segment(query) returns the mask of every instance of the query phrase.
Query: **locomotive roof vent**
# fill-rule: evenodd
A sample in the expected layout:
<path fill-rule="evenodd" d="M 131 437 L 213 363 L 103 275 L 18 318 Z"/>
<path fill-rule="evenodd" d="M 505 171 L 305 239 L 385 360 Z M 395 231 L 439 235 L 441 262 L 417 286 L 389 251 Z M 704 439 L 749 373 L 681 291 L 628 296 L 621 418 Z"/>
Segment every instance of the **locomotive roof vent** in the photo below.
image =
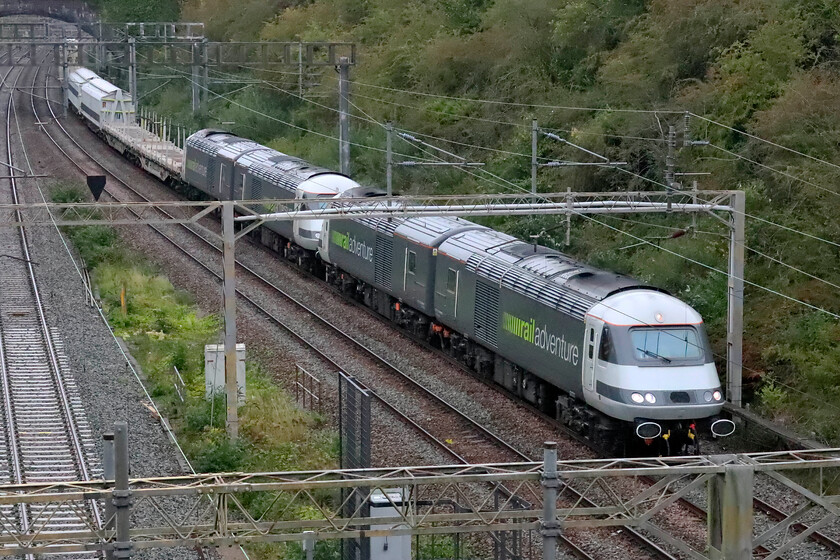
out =
<path fill-rule="evenodd" d="M 500 252 L 516 257 L 521 258 L 531 257 L 537 255 L 552 256 L 556 258 L 561 258 L 564 256 L 557 251 L 543 246 L 537 245 L 536 250 L 534 245 L 517 240 L 516 242 L 507 243 L 500 248 Z"/>

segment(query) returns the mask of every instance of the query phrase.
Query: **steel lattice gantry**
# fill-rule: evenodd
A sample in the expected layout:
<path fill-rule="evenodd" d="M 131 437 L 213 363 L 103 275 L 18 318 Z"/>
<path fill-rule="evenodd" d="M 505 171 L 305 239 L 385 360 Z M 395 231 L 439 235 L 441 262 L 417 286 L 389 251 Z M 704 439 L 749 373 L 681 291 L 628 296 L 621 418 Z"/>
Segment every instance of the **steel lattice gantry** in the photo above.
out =
<path fill-rule="evenodd" d="M 759 544 L 769 551 L 771 559 L 795 550 L 811 531 L 840 525 L 840 499 L 835 482 L 840 470 L 840 449 L 661 459 L 619 459 L 556 461 L 548 449 L 543 463 L 442 466 L 250 474 L 209 474 L 133 480 L 125 484 L 99 481 L 46 485 L 0 486 L 0 506 L 24 503 L 51 503 L 82 508 L 86 500 L 119 500 L 110 527 L 130 518 L 133 507 L 155 513 L 137 517 L 126 531 L 131 544 L 116 542 L 117 530 L 96 528 L 72 533 L 50 533 L 36 523 L 28 534 L 19 534 L 12 519 L 0 518 L 0 556 L 91 550 L 138 549 L 357 538 L 363 536 L 458 534 L 516 530 L 541 531 L 544 546 L 554 547 L 553 535 L 572 529 L 633 526 L 653 535 L 690 558 L 750 558 Z M 707 490 L 710 513 L 704 542 L 668 528 L 668 510 L 678 499 Z M 756 530 L 752 508 L 753 489 L 770 478 L 793 496 L 787 518 Z M 354 488 L 365 495 L 394 488 L 403 488 L 405 499 L 392 518 L 366 518 L 363 507 L 348 511 L 340 497 L 342 488 Z M 244 495 L 263 495 L 260 503 L 271 504 L 256 517 L 242 504 Z M 503 484 L 515 497 L 505 503 L 495 500 L 495 485 Z M 587 506 L 566 492 L 572 487 L 597 505 Z M 303 517 L 295 514 L 302 509 L 316 514 Z M 805 529 L 792 530 L 794 523 L 804 524 Z M 554 511 L 551 519 L 543 518 L 544 511 Z M 546 510 L 545 496 L 554 500 Z M 183 502 L 193 504 L 184 514 Z M 640 483 L 642 475 L 651 481 Z"/>

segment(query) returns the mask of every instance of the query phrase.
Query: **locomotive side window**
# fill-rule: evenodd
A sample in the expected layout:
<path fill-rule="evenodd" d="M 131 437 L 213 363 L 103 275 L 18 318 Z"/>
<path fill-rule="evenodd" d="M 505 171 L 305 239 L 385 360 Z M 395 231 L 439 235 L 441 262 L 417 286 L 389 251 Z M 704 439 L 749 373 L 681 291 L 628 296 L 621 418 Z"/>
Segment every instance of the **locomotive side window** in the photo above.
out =
<path fill-rule="evenodd" d="M 456 293 L 457 277 L 457 272 L 453 269 L 448 269 L 447 286 L 447 291 L 451 293 Z"/>
<path fill-rule="evenodd" d="M 611 363 L 616 363 L 616 354 L 609 327 L 605 325 L 603 328 L 601 335 L 599 353 L 599 360 Z"/>
<path fill-rule="evenodd" d="M 594 352 L 594 328 L 590 328 L 589 333 L 588 356 L 590 360 L 593 358 Z"/>
<path fill-rule="evenodd" d="M 415 274 L 416 266 L 416 252 L 412 251 L 408 251 L 408 258 L 407 271 L 411 274 Z"/>

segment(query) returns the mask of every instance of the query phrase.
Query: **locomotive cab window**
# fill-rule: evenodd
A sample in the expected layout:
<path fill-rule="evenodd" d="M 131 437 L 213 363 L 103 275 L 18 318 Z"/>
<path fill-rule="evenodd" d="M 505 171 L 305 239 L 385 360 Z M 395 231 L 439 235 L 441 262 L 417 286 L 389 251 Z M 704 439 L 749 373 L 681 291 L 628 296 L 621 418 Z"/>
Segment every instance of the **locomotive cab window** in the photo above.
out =
<path fill-rule="evenodd" d="M 457 283 L 457 273 L 455 269 L 448 269 L 447 284 L 446 290 L 451 293 L 456 293 Z"/>
<path fill-rule="evenodd" d="M 407 271 L 411 274 L 415 274 L 416 266 L 416 252 L 410 250 L 408 253 Z"/>
<path fill-rule="evenodd" d="M 690 360 L 697 360 L 703 356 L 703 349 L 695 329 L 691 327 L 679 327 L 675 328 L 638 328 L 630 330 L 636 360 L 643 362 L 682 362 Z"/>
<path fill-rule="evenodd" d="M 327 208 L 329 203 L 328 199 L 332 198 L 335 195 L 328 194 L 324 195 L 320 195 L 311 193 L 304 193 L 303 197 L 309 200 L 306 204 L 306 209 L 311 210 L 318 210 Z"/>

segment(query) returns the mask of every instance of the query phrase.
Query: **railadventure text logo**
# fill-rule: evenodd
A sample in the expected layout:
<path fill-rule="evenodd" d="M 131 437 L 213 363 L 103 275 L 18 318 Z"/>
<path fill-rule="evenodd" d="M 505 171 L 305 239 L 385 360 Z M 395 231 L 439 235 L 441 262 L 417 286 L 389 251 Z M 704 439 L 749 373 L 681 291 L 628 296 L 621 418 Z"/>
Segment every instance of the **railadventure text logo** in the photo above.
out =
<path fill-rule="evenodd" d="M 332 243 L 350 252 L 363 259 L 373 262 L 373 247 L 368 247 L 364 241 L 357 241 L 355 237 L 349 234 L 344 234 L 334 230 L 331 230 L 330 238 Z"/>
<path fill-rule="evenodd" d="M 574 365 L 579 363 L 579 347 L 565 340 L 564 334 L 559 337 L 549 332 L 546 324 L 541 328 L 536 326 L 535 319 L 524 320 L 504 311 L 502 318 L 503 329 L 517 337 Z"/>

